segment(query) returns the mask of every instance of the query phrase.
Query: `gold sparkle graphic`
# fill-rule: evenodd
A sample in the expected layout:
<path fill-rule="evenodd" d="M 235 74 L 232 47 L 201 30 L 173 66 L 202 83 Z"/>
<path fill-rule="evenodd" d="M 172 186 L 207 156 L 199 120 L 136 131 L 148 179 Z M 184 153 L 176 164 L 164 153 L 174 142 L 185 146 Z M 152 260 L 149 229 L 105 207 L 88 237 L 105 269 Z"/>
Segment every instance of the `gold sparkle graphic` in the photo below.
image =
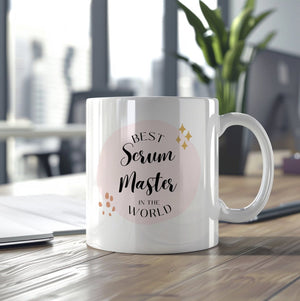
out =
<path fill-rule="evenodd" d="M 184 126 L 182 122 L 181 125 L 179 129 L 179 134 L 176 139 L 176 141 L 185 151 L 188 146 L 189 146 L 191 142 L 190 141 L 192 137 L 191 132 L 187 129 Z"/>
<path fill-rule="evenodd" d="M 185 128 L 183 125 L 183 123 L 179 129 L 179 131 L 181 131 L 182 135 L 186 129 Z"/>
<path fill-rule="evenodd" d="M 190 140 L 191 137 L 192 139 L 192 135 L 191 135 L 189 130 L 186 136 L 185 136 L 188 141 Z"/>

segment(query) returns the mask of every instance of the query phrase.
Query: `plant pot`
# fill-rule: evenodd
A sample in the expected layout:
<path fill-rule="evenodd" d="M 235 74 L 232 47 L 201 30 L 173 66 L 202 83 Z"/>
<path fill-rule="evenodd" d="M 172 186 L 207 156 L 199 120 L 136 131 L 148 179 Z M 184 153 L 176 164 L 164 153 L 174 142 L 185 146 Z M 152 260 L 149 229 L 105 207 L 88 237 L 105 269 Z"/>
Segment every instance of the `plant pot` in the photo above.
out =
<path fill-rule="evenodd" d="M 235 126 L 227 129 L 224 134 L 220 137 L 219 142 L 219 174 L 226 175 L 243 175 L 245 171 L 246 160 L 249 151 L 248 134 L 248 130 L 242 127 Z"/>

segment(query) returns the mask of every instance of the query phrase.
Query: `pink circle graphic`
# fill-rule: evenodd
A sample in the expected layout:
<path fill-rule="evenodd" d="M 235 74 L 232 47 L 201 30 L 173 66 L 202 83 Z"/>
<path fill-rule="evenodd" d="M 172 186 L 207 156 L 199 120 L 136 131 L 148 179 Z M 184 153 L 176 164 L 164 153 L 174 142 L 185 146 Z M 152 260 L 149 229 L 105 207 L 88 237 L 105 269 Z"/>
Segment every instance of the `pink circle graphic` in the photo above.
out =
<path fill-rule="evenodd" d="M 183 124 L 179 124 L 178 128 L 161 121 L 149 121 L 140 122 L 121 128 L 112 134 L 104 144 L 100 155 L 98 167 L 97 182 L 102 202 L 108 194 L 113 196 L 114 214 L 118 214 L 135 223 L 150 224 L 160 222 L 178 215 L 186 209 L 195 197 L 199 183 L 200 175 L 200 160 L 196 149 L 193 144 L 192 132 L 185 128 Z"/>

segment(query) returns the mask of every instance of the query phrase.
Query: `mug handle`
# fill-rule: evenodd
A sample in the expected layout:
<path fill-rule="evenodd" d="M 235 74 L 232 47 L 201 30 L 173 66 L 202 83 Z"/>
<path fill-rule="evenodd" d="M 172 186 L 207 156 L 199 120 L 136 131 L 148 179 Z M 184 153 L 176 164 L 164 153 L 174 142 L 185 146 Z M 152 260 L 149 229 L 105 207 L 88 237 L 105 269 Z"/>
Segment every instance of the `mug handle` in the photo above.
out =
<path fill-rule="evenodd" d="M 219 198 L 220 206 L 221 206 L 219 220 L 235 223 L 246 222 L 256 217 L 259 212 L 263 209 L 269 198 L 273 184 L 274 170 L 274 163 L 272 147 L 266 132 L 260 123 L 255 119 L 249 115 L 240 113 L 228 113 L 220 116 L 220 127 L 219 138 L 228 127 L 235 125 L 243 126 L 251 130 L 257 139 L 261 149 L 263 162 L 262 181 L 258 193 L 252 203 L 246 207 L 239 209 L 234 209 L 230 208 Z"/>

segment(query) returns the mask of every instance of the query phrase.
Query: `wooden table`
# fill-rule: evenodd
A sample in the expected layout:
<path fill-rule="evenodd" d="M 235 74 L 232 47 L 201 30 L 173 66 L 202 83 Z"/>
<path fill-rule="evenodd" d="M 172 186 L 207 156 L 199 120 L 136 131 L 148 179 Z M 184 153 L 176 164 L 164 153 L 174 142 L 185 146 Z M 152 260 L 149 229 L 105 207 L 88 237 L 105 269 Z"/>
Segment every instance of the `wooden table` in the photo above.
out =
<path fill-rule="evenodd" d="M 162 300 L 300 300 L 300 215 L 296 214 L 267 222 L 248 225 L 220 224 L 220 242 L 218 246 L 208 250 L 184 254 L 164 255 L 135 255 L 114 253 L 96 250 L 86 246 L 84 235 L 57 237 L 52 243 L 14 247 L 0 248 L 0 300 Z M 32 181 L 0 187 L 0 194 L 24 194 L 57 193 L 82 197 L 84 193 L 84 175 L 79 175 Z M 229 205 L 238 207 L 247 203 L 254 197 L 260 181 L 260 177 L 221 177 L 220 182 L 221 195 Z M 268 206 L 273 206 L 286 202 L 300 199 L 300 177 L 279 176 L 275 178 L 273 191 Z"/>

